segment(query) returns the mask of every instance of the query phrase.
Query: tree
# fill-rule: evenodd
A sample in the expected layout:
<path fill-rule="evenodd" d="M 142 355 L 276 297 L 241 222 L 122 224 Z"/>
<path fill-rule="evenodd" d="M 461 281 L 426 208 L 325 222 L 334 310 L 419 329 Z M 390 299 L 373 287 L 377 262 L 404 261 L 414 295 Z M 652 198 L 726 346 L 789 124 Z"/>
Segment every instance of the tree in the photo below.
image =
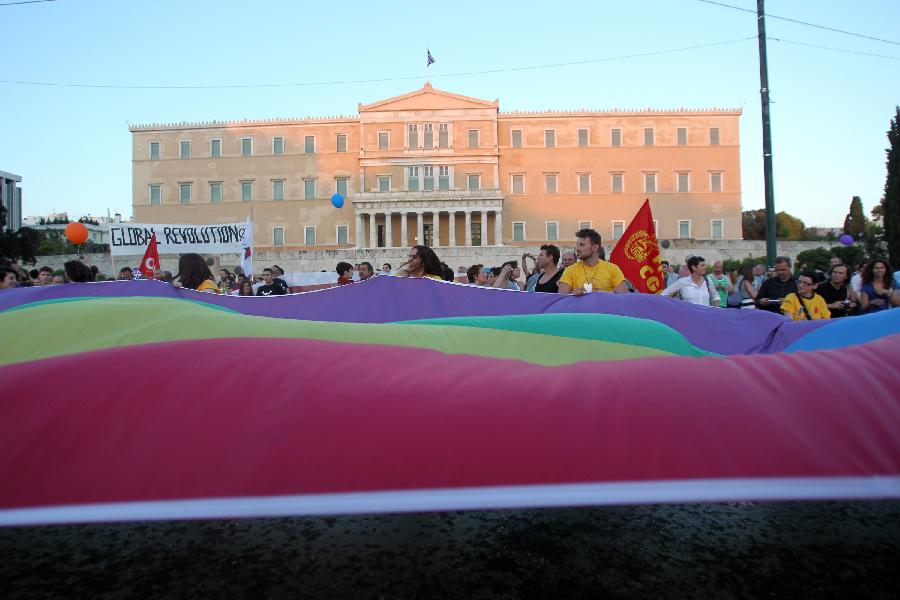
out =
<path fill-rule="evenodd" d="M 766 213 L 765 209 L 760 209 L 756 210 L 742 211 L 742 237 L 746 240 L 765 240 L 765 223 Z"/>
<path fill-rule="evenodd" d="M 843 263 L 853 268 L 855 268 L 860 262 L 864 261 L 866 257 L 864 249 L 858 245 L 854 245 L 846 246 L 842 245 L 832 247 L 830 251 L 833 255 L 841 259 Z"/>
<path fill-rule="evenodd" d="M 887 171 L 884 195 L 877 215 L 883 219 L 884 237 L 887 244 L 890 262 L 895 265 L 900 264 L 900 106 L 897 106 L 887 134 L 889 142 L 889 147 L 886 151 L 887 156 L 886 165 Z"/>
<path fill-rule="evenodd" d="M 863 241 L 866 255 L 870 258 L 878 256 L 883 257 L 887 255 L 887 246 L 884 237 L 884 228 L 880 225 L 871 221 L 867 227 Z"/>
<path fill-rule="evenodd" d="M 795 241 L 803 238 L 806 228 L 802 220 L 783 211 L 776 214 L 776 237 L 779 239 Z"/>
<path fill-rule="evenodd" d="M 2 231 L 6 224 L 6 209 L 0 204 L 0 261 L 19 261 L 25 264 L 33 264 L 38 253 L 38 247 L 40 240 L 40 233 L 32 228 L 24 227 L 14 232 Z"/>
<path fill-rule="evenodd" d="M 854 196 L 851 201 L 849 212 L 845 218 L 843 230 L 845 234 L 851 235 L 855 240 L 859 238 L 860 234 L 865 233 L 867 225 L 867 220 L 863 211 L 862 203 L 859 196 Z"/>
<path fill-rule="evenodd" d="M 776 214 L 776 238 L 786 240 L 797 240 L 804 239 L 807 234 L 806 228 L 802 220 L 783 211 Z M 764 240 L 766 236 L 766 209 L 761 209 L 745 211 L 742 214 L 742 228 L 743 238 L 747 240 Z"/>
<path fill-rule="evenodd" d="M 829 260 L 832 254 L 831 252 L 822 247 L 812 249 L 800 252 L 796 258 L 796 268 L 815 269 L 823 271 L 827 271 L 829 267 Z"/>

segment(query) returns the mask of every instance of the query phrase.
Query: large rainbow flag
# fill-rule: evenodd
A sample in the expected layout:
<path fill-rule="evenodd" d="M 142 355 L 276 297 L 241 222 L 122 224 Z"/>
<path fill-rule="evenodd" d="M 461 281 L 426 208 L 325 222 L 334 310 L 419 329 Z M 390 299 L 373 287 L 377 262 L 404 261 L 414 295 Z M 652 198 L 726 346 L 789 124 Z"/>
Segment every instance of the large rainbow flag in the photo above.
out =
<path fill-rule="evenodd" d="M 181 290 L 156 281 L 111 282 L 0 291 L 0 482 L 0 525 L 151 519 L 177 519 L 702 501 L 900 498 L 900 310 L 830 322 L 794 322 L 766 312 L 712 309 L 649 295 L 590 294 L 582 297 L 524 293 L 423 280 L 380 277 L 363 283 L 282 297 L 224 297 Z"/>

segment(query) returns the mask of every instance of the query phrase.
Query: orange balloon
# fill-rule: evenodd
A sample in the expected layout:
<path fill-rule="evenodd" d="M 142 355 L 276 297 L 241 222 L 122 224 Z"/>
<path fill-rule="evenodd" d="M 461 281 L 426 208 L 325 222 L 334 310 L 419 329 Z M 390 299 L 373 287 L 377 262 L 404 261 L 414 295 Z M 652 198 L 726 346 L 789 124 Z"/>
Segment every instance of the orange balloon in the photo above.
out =
<path fill-rule="evenodd" d="M 87 228 L 83 223 L 77 222 L 70 222 L 65 229 L 65 236 L 73 245 L 81 245 L 87 240 L 89 232 Z"/>

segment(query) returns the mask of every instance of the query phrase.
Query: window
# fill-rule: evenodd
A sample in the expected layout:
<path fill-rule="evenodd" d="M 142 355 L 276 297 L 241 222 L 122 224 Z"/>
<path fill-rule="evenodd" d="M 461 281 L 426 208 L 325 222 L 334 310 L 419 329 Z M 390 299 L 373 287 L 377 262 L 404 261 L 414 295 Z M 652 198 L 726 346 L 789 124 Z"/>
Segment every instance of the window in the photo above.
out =
<path fill-rule="evenodd" d="M 525 222 L 513 222 L 512 226 L 513 228 L 513 241 L 524 241 L 526 236 L 525 229 Z"/>
<path fill-rule="evenodd" d="M 277 228 L 273 228 L 273 245 L 278 246 L 284 246 L 284 228 L 279 227 Z"/>
<path fill-rule="evenodd" d="M 687 145 L 687 128 L 681 127 L 677 129 L 677 145 L 682 146 Z"/>
<path fill-rule="evenodd" d="M 311 154 L 315 153 L 315 136 L 309 135 L 304 136 L 304 153 Z"/>
<path fill-rule="evenodd" d="M 678 235 L 680 239 L 687 239 L 691 238 L 691 220 L 678 220 Z"/>
<path fill-rule="evenodd" d="M 180 159 L 187 159 L 191 158 L 191 144 L 190 140 L 181 140 L 180 143 Z"/>
<path fill-rule="evenodd" d="M 160 160 L 160 142 L 156 141 L 150 143 L 150 160 Z"/>
<path fill-rule="evenodd" d="M 378 132 L 378 150 L 385 150 L 389 149 L 390 141 L 390 136 L 389 132 Z"/>
<path fill-rule="evenodd" d="M 418 124 L 408 124 L 408 148 L 413 149 L 418 149 Z"/>
<path fill-rule="evenodd" d="M 710 175 L 710 192 L 722 192 L 722 172 L 711 172 Z"/>
<path fill-rule="evenodd" d="M 343 178 L 335 178 L 335 192 L 345 197 L 348 193 L 348 188 L 349 178 L 341 177 Z"/>
<path fill-rule="evenodd" d="M 624 174 L 620 173 L 613 173 L 611 181 L 611 188 L 613 193 L 623 193 L 624 185 Z"/>
<path fill-rule="evenodd" d="M 512 175 L 511 180 L 512 194 L 524 194 L 524 176 L 520 174 L 518 175 Z"/>
<path fill-rule="evenodd" d="M 719 128 L 717 127 L 713 127 L 709 129 L 710 133 L 710 145 L 716 146 L 719 145 L 720 141 Z"/>
<path fill-rule="evenodd" d="M 304 189 L 304 199 L 310 200 L 316 198 L 316 179 L 303 179 Z"/>
<path fill-rule="evenodd" d="M 210 157 L 221 157 L 221 139 L 214 139 L 210 141 Z"/>
<path fill-rule="evenodd" d="M 241 181 L 241 202 L 248 202 L 253 200 L 253 181 Z"/>
<path fill-rule="evenodd" d="M 589 144 L 589 134 L 588 129 L 584 128 L 578 130 L 578 147 L 587 147 Z"/>
<path fill-rule="evenodd" d="M 347 134 L 336 134 L 336 152 L 342 153 L 347 152 Z"/>
<path fill-rule="evenodd" d="M 591 229 L 592 227 L 592 222 L 590 221 L 579 221 L 578 224 L 578 229 Z"/>
<path fill-rule="evenodd" d="M 622 132 L 620 128 L 611 129 L 611 146 L 616 147 L 620 147 L 622 144 Z"/>
<path fill-rule="evenodd" d="M 210 201 L 213 203 L 220 203 L 222 200 L 222 182 L 210 182 Z"/>
<path fill-rule="evenodd" d="M 614 220 L 611 222 L 612 226 L 612 237 L 613 241 L 619 240 L 623 235 L 625 226 L 624 221 L 620 220 Z"/>
<path fill-rule="evenodd" d="M 546 193 L 551 194 L 557 193 L 557 174 L 545 174 L 545 189 Z"/>
<path fill-rule="evenodd" d="M 654 146 L 654 128 L 644 128 L 644 146 Z"/>
<path fill-rule="evenodd" d="M 681 193 L 685 193 L 690 192 L 690 174 L 686 172 L 678 172 L 677 175 L 677 191 Z"/>
<path fill-rule="evenodd" d="M 272 180 L 272 186 L 273 200 L 278 201 L 284 200 L 284 180 Z"/>
<path fill-rule="evenodd" d="M 427 165 L 423 167 L 424 174 L 423 189 L 426 191 L 434 191 L 434 170 L 432 165 Z"/>
<path fill-rule="evenodd" d="M 241 156 L 252 156 L 252 137 L 242 137 L 241 140 Z"/>
<path fill-rule="evenodd" d="M 149 205 L 157 205 L 161 204 L 161 185 L 157 184 L 149 185 Z"/>
<path fill-rule="evenodd" d="M 522 130 L 511 130 L 511 146 L 514 148 L 522 148 Z"/>
<path fill-rule="evenodd" d="M 480 190 L 480 174 L 469 174 L 467 178 L 467 189 L 472 190 Z"/>
<path fill-rule="evenodd" d="M 711 239 L 723 239 L 723 234 L 724 224 L 723 220 L 719 219 L 711 220 Z"/>
<path fill-rule="evenodd" d="M 419 187 L 419 166 L 409 166 L 408 169 L 408 191 L 418 191 Z"/>
<path fill-rule="evenodd" d="M 391 186 L 391 176 L 378 176 L 378 192 L 390 192 Z"/>
<path fill-rule="evenodd" d="M 657 191 L 656 180 L 657 173 L 644 173 L 644 193 L 654 193 Z"/>
<path fill-rule="evenodd" d="M 284 155 L 284 141 L 283 137 L 273 137 L 273 155 Z"/>
<path fill-rule="evenodd" d="M 479 148 L 479 130 L 475 129 L 469 129 L 468 132 L 468 148 Z"/>
<path fill-rule="evenodd" d="M 432 149 L 434 144 L 433 143 L 433 124 L 429 123 L 425 123 L 423 127 L 424 131 L 423 133 L 424 141 L 423 139 L 425 149 Z"/>
<path fill-rule="evenodd" d="M 180 202 L 183 204 L 191 204 L 191 183 L 180 183 L 179 188 Z"/>
<path fill-rule="evenodd" d="M 341 244 L 345 245 L 348 244 L 348 225 L 339 225 L 336 229 L 336 236 L 337 244 Z"/>
<path fill-rule="evenodd" d="M 550 148 L 555 148 L 555 130 L 545 130 L 545 147 Z"/>
<path fill-rule="evenodd" d="M 443 191 L 447 191 L 450 189 L 450 185 L 449 166 L 445 165 L 443 166 L 439 166 L 439 190 Z"/>
<path fill-rule="evenodd" d="M 590 185 L 591 181 L 590 174 L 578 174 L 578 187 L 579 193 L 584 194 L 590 193 Z"/>
<path fill-rule="evenodd" d="M 317 228 L 314 226 L 308 226 L 304 228 L 304 241 L 306 245 L 315 245 L 317 242 Z"/>
<path fill-rule="evenodd" d="M 482 246 L 481 229 L 481 222 L 472 221 L 470 231 L 473 246 Z"/>
<path fill-rule="evenodd" d="M 439 148 L 449 148 L 449 138 L 448 123 L 440 123 L 439 126 Z"/>
<path fill-rule="evenodd" d="M 558 222 L 546 222 L 546 240 L 551 241 L 558 241 Z"/>

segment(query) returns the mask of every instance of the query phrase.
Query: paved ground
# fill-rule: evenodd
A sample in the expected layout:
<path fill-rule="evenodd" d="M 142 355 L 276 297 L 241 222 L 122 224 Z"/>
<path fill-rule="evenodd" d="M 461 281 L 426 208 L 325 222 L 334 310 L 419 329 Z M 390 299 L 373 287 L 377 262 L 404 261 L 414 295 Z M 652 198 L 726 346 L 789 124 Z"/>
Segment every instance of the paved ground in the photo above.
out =
<path fill-rule="evenodd" d="M 655 506 L 321 518 L 265 519 L 239 521 L 152 523 L 0 529 L 0 599 L 26 598 L 122 599 L 127 598 L 529 598 L 779 598 L 862 597 L 866 600 L 900 597 L 900 502 L 822 503 Z"/>

